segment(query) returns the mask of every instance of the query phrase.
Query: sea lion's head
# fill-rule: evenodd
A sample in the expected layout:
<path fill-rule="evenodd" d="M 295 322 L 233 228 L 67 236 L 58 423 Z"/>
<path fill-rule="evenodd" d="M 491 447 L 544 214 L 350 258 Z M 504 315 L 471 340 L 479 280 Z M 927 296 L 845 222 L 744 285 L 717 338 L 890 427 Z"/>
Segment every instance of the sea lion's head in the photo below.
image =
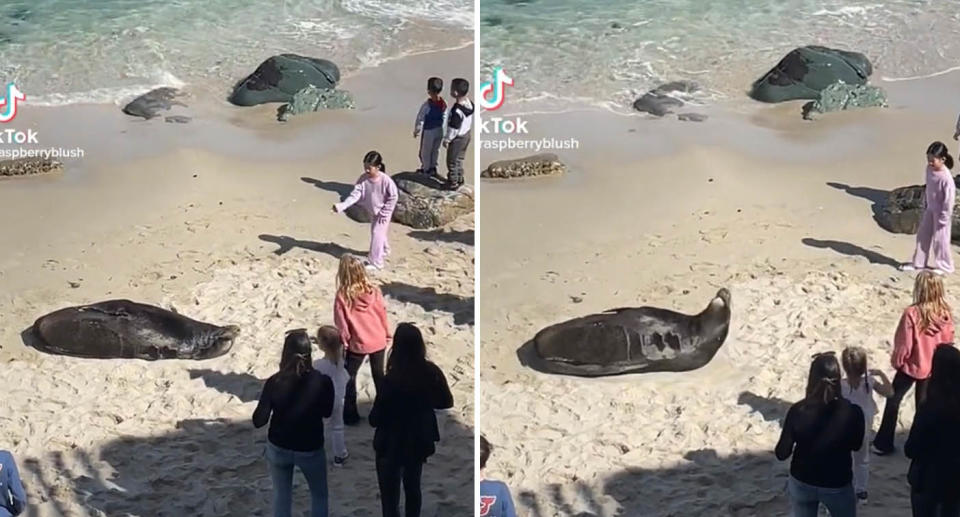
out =
<path fill-rule="evenodd" d="M 240 328 L 235 325 L 228 325 L 226 326 L 218 327 L 214 329 L 205 341 L 204 346 L 196 351 L 197 359 L 207 359 L 217 357 L 225 354 L 230 351 L 236 338 L 240 333 Z"/>

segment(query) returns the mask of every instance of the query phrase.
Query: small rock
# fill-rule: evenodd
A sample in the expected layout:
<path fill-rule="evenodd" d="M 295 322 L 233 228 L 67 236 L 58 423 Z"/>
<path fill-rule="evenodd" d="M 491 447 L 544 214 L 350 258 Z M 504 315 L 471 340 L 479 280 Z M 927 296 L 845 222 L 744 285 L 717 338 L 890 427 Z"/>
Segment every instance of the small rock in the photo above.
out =
<path fill-rule="evenodd" d="M 70 281 L 69 284 L 70 287 L 75 289 L 80 287 L 80 282 L 72 281 Z"/>
<path fill-rule="evenodd" d="M 175 106 L 185 106 L 187 105 L 174 99 L 178 97 L 182 96 L 182 92 L 176 88 L 166 87 L 161 87 L 146 93 L 136 98 L 125 106 L 122 110 L 125 114 L 133 116 L 141 117 L 148 120 L 158 116 L 160 111 L 168 111 Z"/>
<path fill-rule="evenodd" d="M 170 123 L 187 123 L 191 121 L 191 117 L 179 115 L 173 116 L 167 116 L 164 118 L 165 122 Z"/>
<path fill-rule="evenodd" d="M 53 172 L 59 172 L 63 170 L 63 164 L 56 160 L 34 157 L 36 158 L 24 158 L 0 161 L 0 177 L 16 176 L 35 175 Z"/>
<path fill-rule="evenodd" d="M 678 120 L 682 121 L 697 122 L 702 122 L 707 120 L 709 116 L 705 115 L 696 113 L 682 113 L 677 116 Z"/>
<path fill-rule="evenodd" d="M 571 296 L 571 301 L 574 303 L 581 303 L 583 300 L 583 298 L 579 296 Z"/>
<path fill-rule="evenodd" d="M 497 161 L 489 165 L 481 174 L 481 178 L 494 178 L 503 179 L 525 177 L 550 176 L 564 174 L 568 168 L 559 160 L 557 155 L 550 153 L 543 153 L 518 159 Z"/>

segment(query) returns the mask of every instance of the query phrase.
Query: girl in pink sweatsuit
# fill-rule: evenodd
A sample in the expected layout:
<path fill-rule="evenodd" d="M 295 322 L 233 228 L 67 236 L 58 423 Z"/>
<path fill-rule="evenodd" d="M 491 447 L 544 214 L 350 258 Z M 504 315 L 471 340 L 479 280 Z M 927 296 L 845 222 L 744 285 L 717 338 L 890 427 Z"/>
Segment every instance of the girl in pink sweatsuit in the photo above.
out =
<path fill-rule="evenodd" d="M 333 205 L 333 212 L 340 213 L 358 202 L 369 213 L 371 220 L 371 239 L 368 257 L 369 266 L 376 269 L 382 269 L 384 265 L 384 260 L 390 251 L 388 240 L 388 230 L 392 215 L 398 200 L 398 191 L 395 182 L 386 174 L 381 155 L 376 151 L 370 151 L 365 156 L 363 162 L 365 173 L 359 179 L 350 195 L 340 203 Z"/>
<path fill-rule="evenodd" d="M 901 269 L 909 271 L 927 268 L 938 274 L 951 273 L 955 270 L 952 257 L 951 234 L 956 185 L 951 170 L 954 164 L 945 144 L 938 141 L 930 145 L 927 151 L 927 159 L 925 197 L 926 206 L 917 233 L 915 252 L 911 262 L 903 265 Z"/>
<path fill-rule="evenodd" d="M 900 402 L 912 386 L 916 384 L 915 398 L 918 408 L 926 399 L 926 390 L 932 367 L 933 351 L 941 344 L 954 344 L 954 325 L 950 307 L 945 300 L 944 287 L 941 277 L 929 270 L 918 273 L 914 288 L 914 303 L 904 310 L 895 335 L 891 363 L 896 371 L 892 384 L 894 393 L 886 402 L 881 424 L 873 442 L 873 452 L 881 456 L 894 452 L 894 437 Z"/>

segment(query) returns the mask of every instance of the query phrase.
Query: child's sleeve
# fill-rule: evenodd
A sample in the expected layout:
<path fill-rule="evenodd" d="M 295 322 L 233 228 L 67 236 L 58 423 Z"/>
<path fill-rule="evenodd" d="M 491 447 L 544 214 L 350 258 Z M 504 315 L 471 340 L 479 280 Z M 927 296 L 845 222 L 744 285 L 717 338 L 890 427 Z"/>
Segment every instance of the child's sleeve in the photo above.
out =
<path fill-rule="evenodd" d="M 378 302 L 379 306 L 377 309 L 378 315 L 385 330 L 385 335 L 388 340 L 392 339 L 392 333 L 389 325 L 385 308 L 385 304 L 382 293 L 378 287 L 377 291 L 378 295 Z"/>
<path fill-rule="evenodd" d="M 267 424 L 272 410 L 271 399 L 271 379 L 268 379 L 264 386 L 259 399 L 258 404 L 252 416 L 252 421 L 255 428 L 260 428 Z"/>
<path fill-rule="evenodd" d="M 502 500 L 502 511 L 501 515 L 504 517 L 517 517 L 515 508 L 509 488 L 504 483 L 504 487 L 501 502 Z"/>
<path fill-rule="evenodd" d="M 346 347 L 349 343 L 351 338 L 347 315 L 346 308 L 341 296 L 337 295 L 334 306 L 334 323 L 338 330 L 343 344 Z"/>
<path fill-rule="evenodd" d="M 379 215 L 382 222 L 389 222 L 398 202 L 398 190 L 395 182 L 391 180 L 388 182 L 384 205 Z"/>
<path fill-rule="evenodd" d="M 775 447 L 775 454 L 778 460 L 783 461 L 790 457 L 793 451 L 794 443 L 794 439 L 792 435 L 793 417 L 794 410 L 792 406 L 788 411 L 782 428 L 781 435 Z"/>
<path fill-rule="evenodd" d="M 911 353 L 913 343 L 912 340 L 914 325 L 908 311 L 904 311 L 902 315 L 895 334 L 894 341 L 894 349 L 891 358 L 891 364 L 895 369 L 900 370 L 905 364 Z"/>
<path fill-rule="evenodd" d="M 938 215 L 938 223 L 942 225 L 951 225 L 952 214 L 955 200 L 955 190 L 954 179 L 949 176 L 940 180 L 939 196 L 940 198 L 940 212 Z"/>
<path fill-rule="evenodd" d="M 422 129 L 426 115 L 429 110 L 429 102 L 427 101 L 422 104 L 418 112 L 415 122 L 414 134 L 418 136 Z"/>
<path fill-rule="evenodd" d="M 363 195 L 364 189 L 365 181 L 361 180 L 355 186 L 348 197 L 339 203 L 335 204 L 338 213 L 342 212 L 359 201 Z"/>
<path fill-rule="evenodd" d="M 0 465 L 2 465 L 2 470 L 0 473 L 6 477 L 8 481 L 9 490 L 12 497 L 12 506 L 10 509 L 13 515 L 18 515 L 22 513 L 26 506 L 27 499 L 20 475 L 14 458 L 12 454 L 6 451 L 0 451 Z"/>
<path fill-rule="evenodd" d="M 449 142 L 455 138 L 461 127 L 463 121 L 463 117 L 459 111 L 452 110 L 452 112 L 449 116 L 447 134 L 446 132 L 445 140 Z"/>

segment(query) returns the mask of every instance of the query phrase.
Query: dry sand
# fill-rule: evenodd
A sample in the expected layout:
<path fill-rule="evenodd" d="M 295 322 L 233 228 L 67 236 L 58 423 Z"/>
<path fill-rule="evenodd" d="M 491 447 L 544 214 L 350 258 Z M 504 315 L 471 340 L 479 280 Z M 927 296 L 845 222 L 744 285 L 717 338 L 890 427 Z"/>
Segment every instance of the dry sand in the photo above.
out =
<path fill-rule="evenodd" d="M 391 172 L 416 168 L 416 145 L 410 134 L 426 76 L 471 77 L 472 48 L 398 60 L 351 76 L 344 83 L 357 95 L 358 111 L 311 114 L 282 126 L 272 119 L 274 107 L 245 110 L 219 106 L 197 108 L 200 113 L 219 114 L 183 126 L 126 119 L 115 107 L 91 106 L 28 110 L 18 122 L 39 126 L 43 144 L 87 147 L 84 160 L 70 162 L 62 175 L 0 181 L 0 218 L 8 222 L 0 233 L 0 353 L 5 394 L 0 419 L 1 446 L 15 452 L 29 493 L 30 516 L 77 515 L 209 516 L 270 515 L 272 489 L 263 452 L 267 429 L 254 430 L 250 419 L 264 379 L 276 371 L 285 329 L 331 324 L 337 259 L 344 251 L 366 252 L 369 227 L 330 213 L 328 208 L 358 178 L 362 154 L 373 148 L 382 151 Z M 391 324 L 410 320 L 424 330 L 430 356 L 445 372 L 456 402 L 453 409 L 439 413 L 442 441 L 424 469 L 424 516 L 466 515 L 473 508 L 473 218 L 465 217 L 440 230 L 418 231 L 396 224 L 389 229 L 393 253 L 377 281 L 384 287 Z M 87 360 L 45 355 L 25 347 L 19 334 L 38 317 L 59 307 L 122 297 L 166 307 L 206 322 L 241 325 L 242 332 L 229 355 L 206 361 Z M 380 515 L 370 426 L 362 424 L 345 432 L 351 457 L 345 468 L 329 470 L 332 515 Z M 367 365 L 357 380 L 362 415 L 368 411 L 374 394 Z M 295 477 L 295 516 L 308 513 L 307 486 L 301 476 Z"/>
<path fill-rule="evenodd" d="M 955 91 L 960 79 L 956 74 L 922 84 L 889 84 L 892 108 L 833 115 L 812 123 L 799 120 L 799 104 L 757 108 L 748 115 L 708 111 L 712 118 L 701 124 L 587 113 L 530 116 L 531 136 L 579 137 L 580 150 L 557 153 L 572 169 L 566 177 L 482 183 L 478 323 L 481 335 L 479 428 L 496 447 L 485 475 L 508 482 L 524 516 L 776 516 L 789 514 L 785 488 L 789 462 L 778 462 L 772 453 L 787 407 L 802 397 L 811 354 L 857 344 L 868 349 L 871 366 L 891 372 L 888 353 L 901 310 L 910 303 L 912 276 L 895 270 L 896 263 L 910 258 L 914 237 L 887 233 L 872 220 L 872 206 L 892 188 L 923 182 L 924 150 L 932 140 L 949 140 L 957 114 L 943 110 L 943 90 Z M 520 365 L 515 352 L 541 328 L 562 320 L 615 307 L 653 305 L 693 314 L 702 310 L 720 286 L 732 290 L 733 321 L 728 339 L 711 364 L 697 371 L 585 379 L 539 374 Z M 901 455 L 872 459 L 869 501 L 859 515 L 900 516 L 909 514 L 908 462 Z M 914 413 L 912 393 L 901 407 L 897 444 L 901 447 Z M 480 165 L 525 153 L 483 153 Z M 957 302 L 954 278 L 946 280 L 950 301 Z"/>

